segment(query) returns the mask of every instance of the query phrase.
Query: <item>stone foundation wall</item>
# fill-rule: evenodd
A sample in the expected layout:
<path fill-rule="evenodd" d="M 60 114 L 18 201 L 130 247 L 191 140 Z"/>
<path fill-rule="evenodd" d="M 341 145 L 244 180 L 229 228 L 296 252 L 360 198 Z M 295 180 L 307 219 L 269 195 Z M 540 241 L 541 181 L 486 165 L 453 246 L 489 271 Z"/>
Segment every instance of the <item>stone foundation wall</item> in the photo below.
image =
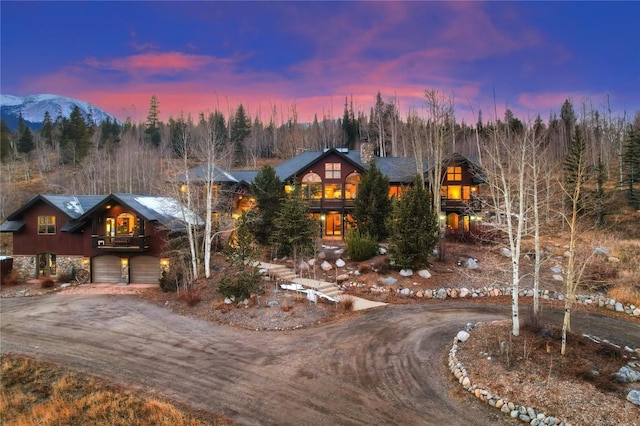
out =
<path fill-rule="evenodd" d="M 36 256 L 13 256 L 13 268 L 12 272 L 17 276 L 19 282 L 23 282 L 35 278 L 36 272 Z M 72 270 L 85 269 L 90 270 L 90 263 L 84 264 L 83 262 L 84 258 L 81 256 L 70 256 L 56 255 L 56 275 L 52 275 L 55 279 L 60 274 L 65 274 L 71 272 Z"/>

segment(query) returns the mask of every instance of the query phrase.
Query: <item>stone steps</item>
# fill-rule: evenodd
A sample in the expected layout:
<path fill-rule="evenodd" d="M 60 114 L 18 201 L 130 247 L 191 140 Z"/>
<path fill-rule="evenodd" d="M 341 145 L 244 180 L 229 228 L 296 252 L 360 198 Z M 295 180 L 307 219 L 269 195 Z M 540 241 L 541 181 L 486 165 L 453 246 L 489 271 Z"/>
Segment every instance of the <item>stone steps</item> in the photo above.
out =
<path fill-rule="evenodd" d="M 286 266 L 274 264 L 262 264 L 268 271 L 269 276 L 273 279 L 300 284 L 306 288 L 311 288 L 324 294 L 332 298 L 337 298 L 341 293 L 341 292 L 335 283 L 309 279 L 305 278 L 298 278 L 294 271 Z"/>

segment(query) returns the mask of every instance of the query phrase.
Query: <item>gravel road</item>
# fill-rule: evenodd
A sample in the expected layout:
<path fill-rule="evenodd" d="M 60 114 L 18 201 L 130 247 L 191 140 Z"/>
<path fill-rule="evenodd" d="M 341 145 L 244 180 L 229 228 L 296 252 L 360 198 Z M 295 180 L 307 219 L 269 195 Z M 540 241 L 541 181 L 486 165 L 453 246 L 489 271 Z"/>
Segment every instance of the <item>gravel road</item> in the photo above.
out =
<path fill-rule="evenodd" d="M 287 332 L 253 332 L 178 315 L 167 309 L 135 296 L 121 295 L 77 295 L 61 293 L 29 298 L 6 298 L 0 300 L 0 350 L 30 355 L 67 365 L 79 371 L 101 376 L 146 392 L 158 393 L 202 410 L 221 413 L 239 424 L 256 425 L 437 425 L 513 424 L 500 413 L 460 393 L 445 367 L 445 357 L 453 337 L 466 323 L 509 318 L 509 308 L 456 302 L 385 307 L 368 311 L 352 320 L 330 323 L 318 327 Z M 640 347 L 640 329 L 639 325 L 591 314 L 575 313 L 574 328 L 621 343 Z"/>

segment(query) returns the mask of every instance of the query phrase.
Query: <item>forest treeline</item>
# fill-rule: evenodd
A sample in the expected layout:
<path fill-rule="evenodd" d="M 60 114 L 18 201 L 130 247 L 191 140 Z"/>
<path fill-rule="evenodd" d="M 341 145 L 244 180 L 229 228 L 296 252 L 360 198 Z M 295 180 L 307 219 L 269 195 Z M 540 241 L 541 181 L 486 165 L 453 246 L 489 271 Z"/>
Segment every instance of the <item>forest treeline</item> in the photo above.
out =
<path fill-rule="evenodd" d="M 216 165 L 224 169 L 259 168 L 261 160 L 283 161 L 303 151 L 330 148 L 356 149 L 363 140 L 373 143 L 376 155 L 400 157 L 434 157 L 421 149 L 437 140 L 441 146 L 437 158 L 456 152 L 482 162 L 482 151 L 498 134 L 502 138 L 529 132 L 545 147 L 543 161 L 547 164 L 562 165 L 577 127 L 585 140 L 586 157 L 591 171 L 628 192 L 629 201 L 640 208 L 640 198 L 636 187 L 640 178 L 640 111 L 631 117 L 625 113 L 614 114 L 609 107 L 598 108 L 588 102 L 576 106 L 568 99 L 547 117 L 536 116 L 534 120 L 517 117 L 508 109 L 502 117 L 485 120 L 483 112 L 478 110 L 476 122 L 471 124 L 456 119 L 453 98 L 433 91 L 425 91 L 425 107 L 401 116 L 395 99 L 384 100 L 379 92 L 369 111 L 355 111 L 351 100 L 345 98 L 343 117 L 338 119 L 315 116 L 312 123 L 300 123 L 294 106 L 285 114 L 274 109 L 267 114 L 251 117 L 241 103 L 225 115 L 218 107 L 192 116 L 171 117 L 165 122 L 159 121 L 161 102 L 155 95 L 151 97 L 146 121 L 135 123 L 130 119 L 120 123 L 108 120 L 98 124 L 84 118 L 77 106 L 68 118 L 44 114 L 42 128 L 37 131 L 30 130 L 21 119 L 18 130 L 12 131 L 3 120 L 0 128 L 2 169 L 0 203 L 0 219 L 4 217 L 36 192 L 79 194 L 101 194 L 120 192 L 162 194 L 165 190 L 168 177 L 185 170 L 173 167 L 176 159 L 188 158 L 190 165 L 198 165 L 202 145 L 213 145 L 217 151 Z"/>

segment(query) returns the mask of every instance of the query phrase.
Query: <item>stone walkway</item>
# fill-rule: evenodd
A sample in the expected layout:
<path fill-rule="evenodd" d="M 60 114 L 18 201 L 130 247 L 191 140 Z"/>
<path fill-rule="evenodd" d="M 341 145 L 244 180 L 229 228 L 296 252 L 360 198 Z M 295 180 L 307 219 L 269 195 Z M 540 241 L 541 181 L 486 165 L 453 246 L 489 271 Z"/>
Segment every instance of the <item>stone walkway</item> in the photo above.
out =
<path fill-rule="evenodd" d="M 297 277 L 295 273 L 287 267 L 282 265 L 260 262 L 259 268 L 268 270 L 269 276 L 303 286 L 306 289 L 313 289 L 334 300 L 339 301 L 343 294 L 338 288 L 336 284 L 324 281 L 306 278 Z M 354 301 L 354 310 L 364 310 L 387 305 L 387 303 L 372 301 L 354 296 L 350 296 Z"/>

